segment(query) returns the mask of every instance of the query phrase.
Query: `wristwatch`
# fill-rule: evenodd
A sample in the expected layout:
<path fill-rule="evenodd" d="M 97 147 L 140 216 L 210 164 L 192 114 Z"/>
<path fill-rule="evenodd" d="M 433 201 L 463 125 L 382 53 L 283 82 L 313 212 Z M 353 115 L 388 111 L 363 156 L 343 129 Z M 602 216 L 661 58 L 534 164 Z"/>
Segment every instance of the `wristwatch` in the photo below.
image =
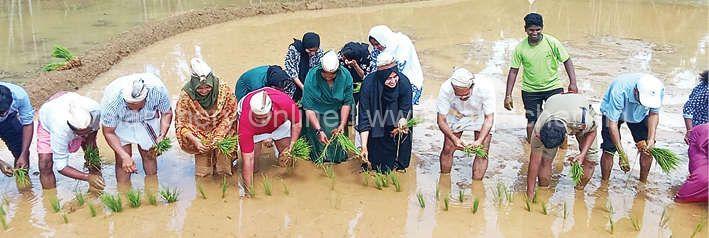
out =
<path fill-rule="evenodd" d="M 317 128 L 319 129 L 315 129 L 316 134 L 318 134 L 322 132 L 323 132 L 325 131 L 321 128 Z"/>

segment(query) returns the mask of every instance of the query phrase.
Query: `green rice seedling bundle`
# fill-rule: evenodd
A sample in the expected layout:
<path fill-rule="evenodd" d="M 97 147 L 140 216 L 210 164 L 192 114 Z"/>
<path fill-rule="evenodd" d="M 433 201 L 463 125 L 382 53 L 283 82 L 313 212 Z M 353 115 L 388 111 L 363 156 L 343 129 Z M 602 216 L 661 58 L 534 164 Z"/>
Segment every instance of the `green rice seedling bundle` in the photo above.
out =
<path fill-rule="evenodd" d="M 474 156 L 477 158 L 485 158 L 487 157 L 487 153 L 484 149 L 482 145 L 474 147 L 472 146 L 465 146 L 463 150 L 463 151 L 467 157 L 471 158 Z"/>
<path fill-rule="evenodd" d="M 164 138 L 159 142 L 155 145 L 155 149 L 158 156 L 163 154 L 165 152 L 172 148 L 172 143 L 171 139 L 166 137 L 167 138 Z"/>
<path fill-rule="evenodd" d="M 449 197 L 445 197 L 444 200 L 444 211 L 448 211 L 449 209 Z"/>
<path fill-rule="evenodd" d="M 75 193 L 75 199 L 77 202 L 79 206 L 83 206 L 85 203 L 85 198 L 83 193 L 78 191 L 76 192 Z"/>
<path fill-rule="evenodd" d="M 169 204 L 169 203 L 173 203 L 177 201 L 178 201 L 179 196 L 180 192 L 176 189 L 178 188 L 173 189 L 167 188 L 165 188 L 161 190 L 160 189 L 159 193 L 164 200 Z"/>
<path fill-rule="evenodd" d="M 262 182 L 265 194 L 268 196 L 271 196 L 272 194 L 272 189 L 270 180 L 266 175 L 262 175 L 263 180 Z"/>
<path fill-rule="evenodd" d="M 640 227 L 641 229 L 639 222 L 635 216 L 630 216 L 631 223 L 635 231 L 640 231 Z"/>
<path fill-rule="evenodd" d="M 472 210 L 473 214 L 476 214 L 478 210 L 479 204 L 479 198 L 476 197 L 474 200 Z"/>
<path fill-rule="evenodd" d="M 91 217 L 96 217 L 97 213 L 95 206 L 91 203 L 89 203 L 88 206 L 90 213 Z"/>
<path fill-rule="evenodd" d="M 155 206 L 157 205 L 157 198 L 155 193 L 153 192 L 146 192 L 145 195 L 147 199 L 149 204 Z"/>
<path fill-rule="evenodd" d="M 67 216 L 66 213 L 62 213 L 61 215 L 65 224 L 68 224 L 69 221 Z"/>
<path fill-rule="evenodd" d="M 664 173 L 668 173 L 673 170 L 676 169 L 679 164 L 679 157 L 669 149 L 655 147 L 650 150 L 650 153 L 658 164 Z"/>
<path fill-rule="evenodd" d="M 52 56 L 56 58 L 62 59 L 66 61 L 68 61 L 74 59 L 74 55 L 65 47 L 58 45 L 54 45 L 52 53 Z"/>
<path fill-rule="evenodd" d="M 391 180 L 393 185 L 394 185 L 396 193 L 397 192 L 401 192 L 401 187 L 400 182 L 396 174 L 392 172 L 392 173 L 389 174 L 389 176 Z"/>
<path fill-rule="evenodd" d="M 348 137 L 341 133 L 334 137 L 334 141 L 345 151 L 356 156 L 358 156 L 361 154 L 361 150 L 355 146 L 354 142 L 348 138 Z"/>
<path fill-rule="evenodd" d="M 120 195 L 116 194 L 117 195 L 111 195 L 107 193 L 105 193 L 101 196 L 101 200 L 106 207 L 113 212 L 116 213 L 122 212 L 123 207 Z"/>
<path fill-rule="evenodd" d="M 101 170 L 101 166 L 102 162 L 98 148 L 93 146 L 88 146 L 84 152 L 85 154 L 86 163 L 86 167 L 89 168 L 96 170 Z"/>
<path fill-rule="evenodd" d="M 206 193 L 205 192 L 201 183 L 199 183 L 197 184 L 198 192 L 199 192 L 201 197 L 203 198 L 201 199 L 207 199 Z"/>
<path fill-rule="evenodd" d="M 691 236 L 691 238 L 694 238 L 697 234 L 701 232 L 704 226 L 704 224 L 706 221 L 706 219 L 703 220 L 698 223 L 697 223 L 693 232 Z"/>
<path fill-rule="evenodd" d="M 132 208 L 137 208 L 141 206 L 141 195 L 140 191 L 136 190 L 137 189 L 133 189 L 131 190 L 126 193 L 127 200 L 128 198 L 129 206 Z"/>
<path fill-rule="evenodd" d="M 616 146 L 619 158 L 619 165 L 622 171 L 626 172 L 630 171 L 630 165 L 629 160 L 621 145 L 616 145 Z"/>
<path fill-rule="evenodd" d="M 13 173 L 16 180 L 17 185 L 20 187 L 26 187 L 30 185 L 29 175 L 28 174 L 28 170 L 25 168 L 17 168 L 19 169 L 15 169 Z"/>
<path fill-rule="evenodd" d="M 61 205 L 59 200 L 55 197 L 50 199 L 50 203 L 52 208 L 52 211 L 55 213 L 57 213 L 61 211 Z"/>
<path fill-rule="evenodd" d="M 425 201 L 422 193 L 420 191 L 418 194 L 417 192 L 417 197 L 419 204 L 421 208 L 425 208 Z"/>
<path fill-rule="evenodd" d="M 288 155 L 291 159 L 302 160 L 309 160 L 312 147 L 307 141 L 306 139 L 302 138 L 300 138 L 293 144 L 289 152 L 288 151 Z"/>
<path fill-rule="evenodd" d="M 458 200 L 461 204 L 464 200 L 464 193 L 462 189 L 460 190 L 459 191 L 458 196 Z"/>
<path fill-rule="evenodd" d="M 542 214 L 544 215 L 548 215 L 548 211 L 547 208 L 546 203 L 542 201 L 540 204 L 540 205 L 542 209 Z"/>
<path fill-rule="evenodd" d="M 237 150 L 238 144 L 238 137 L 236 136 L 229 136 L 215 143 L 216 148 L 224 155 L 227 156 L 231 155 Z"/>
<path fill-rule="evenodd" d="M 223 199 L 225 198 L 228 187 L 228 182 L 227 184 L 226 176 L 224 176 L 221 183 L 221 191 L 222 193 L 221 198 Z"/>
<path fill-rule="evenodd" d="M 406 128 L 394 128 L 393 133 L 397 134 L 398 135 L 408 133 L 408 131 L 412 128 L 416 126 L 422 122 L 422 120 L 418 118 L 412 118 L 407 120 L 407 124 Z"/>
<path fill-rule="evenodd" d="M 46 72 L 55 71 L 64 66 L 65 66 L 66 62 L 52 62 L 42 67 L 42 70 Z"/>
<path fill-rule="evenodd" d="M 581 181 L 582 178 L 584 174 L 583 168 L 582 167 L 578 161 L 573 161 L 575 162 L 572 162 L 570 170 L 570 176 L 575 185 L 578 185 Z"/>

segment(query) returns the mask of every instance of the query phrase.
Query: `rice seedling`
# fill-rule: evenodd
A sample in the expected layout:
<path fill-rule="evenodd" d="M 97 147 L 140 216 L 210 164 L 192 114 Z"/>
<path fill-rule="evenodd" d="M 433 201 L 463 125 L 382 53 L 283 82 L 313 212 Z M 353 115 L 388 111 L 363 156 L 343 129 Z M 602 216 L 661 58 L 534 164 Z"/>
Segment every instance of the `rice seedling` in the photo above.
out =
<path fill-rule="evenodd" d="M 154 192 L 146 192 L 145 196 L 146 196 L 147 199 L 149 204 L 155 206 L 157 205 L 157 198 Z"/>
<path fill-rule="evenodd" d="M 123 207 L 120 195 L 111 195 L 107 193 L 106 193 L 101 196 L 101 200 L 104 204 L 110 210 L 115 213 L 122 212 Z"/>
<path fill-rule="evenodd" d="M 290 191 L 287 185 L 284 181 L 285 180 L 281 179 L 281 182 L 283 186 L 285 195 L 290 195 Z"/>
<path fill-rule="evenodd" d="M 621 145 L 617 144 L 616 146 L 619 158 L 619 165 L 621 169 L 622 170 L 627 173 L 629 170 L 630 172 L 630 165 L 629 160 Z"/>
<path fill-rule="evenodd" d="M 612 215 L 609 214 L 608 218 L 609 222 L 610 234 L 614 234 L 614 222 L 612 218 Z"/>
<path fill-rule="evenodd" d="M 421 208 L 425 208 L 425 201 L 422 193 L 420 192 L 418 192 L 417 195 L 417 197 L 419 205 Z"/>
<path fill-rule="evenodd" d="M 504 184 L 500 183 L 498 183 L 497 186 L 497 193 L 495 194 L 497 199 L 498 205 L 499 206 L 501 207 L 503 202 L 504 197 L 506 197 L 507 191 L 506 193 L 507 188 Z"/>
<path fill-rule="evenodd" d="M 89 202 L 88 206 L 90 213 L 91 217 L 96 217 L 97 213 L 94 205 L 90 203 Z"/>
<path fill-rule="evenodd" d="M 635 231 L 640 231 L 640 227 L 641 228 L 639 223 L 636 217 L 631 215 L 630 217 L 631 223 Z"/>
<path fill-rule="evenodd" d="M 329 178 L 332 179 L 335 177 L 334 169 L 332 165 L 326 165 L 328 166 L 323 166 L 323 170 L 325 175 Z"/>
<path fill-rule="evenodd" d="M 531 212 L 531 202 L 528 196 L 525 195 L 525 210 L 528 210 L 526 211 Z"/>
<path fill-rule="evenodd" d="M 129 206 L 132 208 L 137 208 L 141 206 L 141 195 L 140 191 L 136 190 L 137 189 L 133 189 L 131 190 L 126 193 L 127 200 L 128 198 Z"/>
<path fill-rule="evenodd" d="M 271 183 L 267 175 L 262 175 L 263 180 L 262 182 L 265 194 L 268 196 L 271 196 L 272 194 L 271 188 Z"/>
<path fill-rule="evenodd" d="M 435 196 L 436 200 L 439 200 L 440 194 L 440 189 L 438 185 L 437 184 L 435 191 Z"/>
<path fill-rule="evenodd" d="M 85 153 L 84 157 L 86 161 L 86 167 L 89 168 L 96 170 L 101 170 L 101 166 L 102 162 L 98 148 L 93 146 L 87 146 L 86 150 L 83 152 Z"/>
<path fill-rule="evenodd" d="M 65 224 L 68 224 L 69 221 L 67 216 L 66 213 L 62 213 L 61 215 Z"/>
<path fill-rule="evenodd" d="M 351 140 L 345 135 L 341 133 L 342 134 L 339 134 L 334 137 L 334 141 L 345 151 L 348 153 L 353 154 L 357 156 L 361 154 L 361 150 L 355 146 L 354 142 Z"/>
<path fill-rule="evenodd" d="M 232 154 L 237 150 L 238 142 L 238 137 L 234 136 L 228 136 L 221 140 L 217 142 L 216 142 L 215 146 L 223 155 L 228 156 Z"/>
<path fill-rule="evenodd" d="M 6 214 L 6 212 L 4 208 L 4 205 L 0 205 L 0 216 L 5 216 Z"/>
<path fill-rule="evenodd" d="M 542 209 L 542 214 L 544 215 L 548 215 L 548 213 L 547 206 L 545 202 L 541 202 L 540 205 Z"/>
<path fill-rule="evenodd" d="M 221 187 L 221 193 L 222 191 L 221 198 L 223 199 L 225 198 L 228 186 L 227 179 L 226 181 L 226 176 L 224 176 L 222 180 Z"/>
<path fill-rule="evenodd" d="M 59 200 L 55 197 L 50 199 L 50 204 L 53 212 L 56 213 L 60 212 L 61 210 L 61 205 Z"/>
<path fill-rule="evenodd" d="M 691 236 L 691 238 L 694 238 L 697 234 L 701 232 L 704 226 L 704 224 L 706 221 L 706 219 L 703 220 L 698 223 L 697 223 L 693 232 Z"/>
<path fill-rule="evenodd" d="M 364 186 L 368 186 L 369 184 L 369 179 L 370 175 L 368 173 L 364 172 L 362 174 L 361 172 L 362 179 L 362 183 Z"/>
<path fill-rule="evenodd" d="M 474 200 L 472 210 L 473 214 L 476 214 L 478 210 L 479 204 L 479 198 L 476 197 Z"/>
<path fill-rule="evenodd" d="M 199 192 L 201 197 L 203 198 L 201 199 L 207 199 L 207 197 L 205 193 L 204 189 L 201 183 L 198 183 L 197 186 L 198 192 Z"/>
<path fill-rule="evenodd" d="M 442 210 L 447 211 L 449 210 L 449 197 L 445 197 L 444 200 L 444 209 Z"/>
<path fill-rule="evenodd" d="M 401 192 L 401 187 L 400 182 L 398 178 L 395 173 L 390 173 L 389 175 L 393 185 L 394 185 L 396 193 L 397 192 Z"/>
<path fill-rule="evenodd" d="M 58 58 L 67 61 L 74 59 L 74 55 L 65 47 L 58 45 L 54 45 L 52 53 L 52 57 Z"/>
<path fill-rule="evenodd" d="M 464 200 L 464 193 L 462 189 L 457 192 L 459 192 L 458 195 L 458 200 L 461 204 Z"/>
<path fill-rule="evenodd" d="M 42 70 L 46 72 L 55 71 L 62 67 L 66 65 L 66 62 L 52 62 L 42 67 Z"/>
<path fill-rule="evenodd" d="M 288 155 L 291 159 L 302 160 L 309 160 L 310 155 L 312 147 L 307 141 L 307 140 L 303 138 L 299 138 L 293 145 L 288 153 Z"/>
<path fill-rule="evenodd" d="M 679 157 L 669 149 L 655 147 L 650 150 L 650 153 L 658 164 L 664 173 L 668 173 L 676 169 L 679 163 Z"/>
<path fill-rule="evenodd" d="M 85 198 L 83 193 L 82 192 L 76 191 L 75 194 L 75 199 L 77 202 L 79 206 L 83 206 L 85 203 Z"/>
<path fill-rule="evenodd" d="M 4 231 L 5 230 L 6 230 L 10 227 L 7 224 L 6 220 L 4 215 L 3 215 L 1 216 L 0 217 L 0 223 L 2 226 Z"/>
<path fill-rule="evenodd" d="M 157 155 L 159 156 L 163 154 L 163 153 L 167 151 L 172 147 L 172 143 L 171 139 L 166 137 L 167 138 L 164 138 L 159 142 L 155 145 L 155 150 Z"/>
<path fill-rule="evenodd" d="M 408 133 L 409 130 L 414 127 L 421 123 L 423 120 L 419 118 L 412 118 L 407 120 L 407 124 L 406 128 L 394 128 L 393 133 L 399 135 Z"/>
<path fill-rule="evenodd" d="M 477 158 L 485 158 L 487 157 L 487 153 L 484 149 L 482 145 L 474 147 L 472 146 L 465 146 L 463 150 L 464 154 L 468 157 L 471 158 L 474 156 Z"/>
<path fill-rule="evenodd" d="M 169 204 L 169 203 L 173 203 L 177 201 L 179 199 L 179 195 L 180 193 L 177 188 L 172 189 L 168 188 L 165 188 L 161 190 L 160 189 L 159 193 L 162 198 Z"/>
<path fill-rule="evenodd" d="M 16 180 L 17 185 L 20 187 L 28 187 L 30 184 L 29 176 L 28 174 L 28 170 L 25 168 L 17 168 L 19 169 L 15 169 L 13 173 Z"/>
<path fill-rule="evenodd" d="M 374 176 L 375 187 L 379 190 L 382 190 L 383 188 L 383 183 L 384 183 L 381 176 L 380 177 L 378 173 L 375 173 Z"/>
<path fill-rule="evenodd" d="M 568 212 L 567 211 L 567 205 L 565 201 L 563 204 L 563 219 L 565 220 L 567 217 Z"/>
<path fill-rule="evenodd" d="M 579 162 L 577 161 L 573 161 L 575 162 L 572 162 L 570 170 L 570 176 L 575 185 L 578 185 L 581 181 L 582 176 L 583 178 L 584 173 L 583 169 Z"/>
<path fill-rule="evenodd" d="M 536 204 L 538 201 L 538 189 L 535 188 L 535 192 L 532 200 L 532 203 Z"/>

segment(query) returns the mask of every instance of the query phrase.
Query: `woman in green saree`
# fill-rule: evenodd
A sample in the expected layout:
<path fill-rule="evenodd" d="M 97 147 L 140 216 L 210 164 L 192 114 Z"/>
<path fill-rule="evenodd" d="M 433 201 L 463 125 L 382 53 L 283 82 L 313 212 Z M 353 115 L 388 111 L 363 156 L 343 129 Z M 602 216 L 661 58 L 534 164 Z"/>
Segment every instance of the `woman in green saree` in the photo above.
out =
<path fill-rule="evenodd" d="M 335 135 L 342 133 L 347 134 L 347 124 L 350 113 L 354 105 L 352 81 L 352 78 L 347 69 L 341 66 L 336 53 L 331 51 L 325 54 L 322 58 L 320 64 L 309 71 L 306 77 L 304 87 L 304 94 L 302 100 L 302 106 L 305 111 L 308 122 L 306 125 L 305 136 L 312 145 L 311 160 L 317 163 L 329 162 L 334 163 L 339 163 L 347 160 L 347 153 L 341 146 L 333 144 L 327 147 L 327 151 L 323 155 L 323 151 L 331 138 Z"/>

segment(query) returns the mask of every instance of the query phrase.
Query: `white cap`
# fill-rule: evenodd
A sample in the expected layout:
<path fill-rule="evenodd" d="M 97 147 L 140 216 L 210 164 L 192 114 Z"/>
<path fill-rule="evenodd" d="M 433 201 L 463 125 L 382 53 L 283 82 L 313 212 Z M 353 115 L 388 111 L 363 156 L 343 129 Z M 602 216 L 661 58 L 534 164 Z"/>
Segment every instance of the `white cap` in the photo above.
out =
<path fill-rule="evenodd" d="M 69 108 L 69 116 L 67 120 L 68 124 L 77 129 L 84 129 L 88 128 L 91 123 L 92 118 L 90 112 L 83 107 L 72 103 Z"/>
<path fill-rule="evenodd" d="M 377 67 L 388 65 L 395 62 L 395 60 L 394 56 L 387 51 L 382 51 L 377 57 Z"/>
<path fill-rule="evenodd" d="M 337 54 L 333 51 L 327 51 L 329 52 L 325 53 L 321 59 L 321 63 L 322 67 L 323 70 L 331 73 L 336 72 L 339 67 L 339 62 Z"/>
<path fill-rule="evenodd" d="M 139 73 L 134 75 L 130 75 L 135 79 L 130 80 L 121 91 L 123 99 L 128 103 L 135 103 L 143 101 L 147 96 L 148 89 L 143 79 L 141 79 Z"/>
<path fill-rule="evenodd" d="M 449 79 L 451 81 L 452 85 L 458 87 L 467 88 L 471 87 L 474 83 L 474 79 L 475 77 L 471 72 L 464 68 L 457 68 Z"/>
<path fill-rule="evenodd" d="M 268 114 L 271 110 L 272 106 L 272 102 L 270 98 L 266 92 L 262 90 L 253 95 L 250 99 L 249 103 L 251 108 L 252 113 L 256 114 L 257 115 L 264 115 Z"/>
<path fill-rule="evenodd" d="M 192 74 L 202 77 L 205 77 L 211 73 L 212 71 L 211 67 L 206 64 L 202 59 L 198 58 L 192 58 L 190 62 L 190 63 Z"/>
<path fill-rule="evenodd" d="M 654 76 L 646 74 L 638 80 L 636 87 L 639 93 L 639 100 L 642 105 L 651 108 L 660 108 L 662 104 L 662 96 L 664 88 L 663 83 L 659 79 Z"/>

